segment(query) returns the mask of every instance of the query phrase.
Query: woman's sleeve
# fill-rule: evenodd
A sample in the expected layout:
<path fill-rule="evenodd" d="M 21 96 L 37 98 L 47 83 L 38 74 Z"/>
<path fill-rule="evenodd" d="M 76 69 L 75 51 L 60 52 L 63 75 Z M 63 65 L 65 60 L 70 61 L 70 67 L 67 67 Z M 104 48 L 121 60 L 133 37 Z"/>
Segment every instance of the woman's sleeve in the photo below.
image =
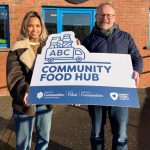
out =
<path fill-rule="evenodd" d="M 23 72 L 23 67 L 20 61 L 19 60 L 19 56 L 17 55 L 17 51 L 10 51 L 7 58 L 6 73 L 7 83 L 8 89 L 10 93 L 10 94 L 13 98 L 15 100 L 20 102 L 18 103 L 23 103 L 23 99 L 25 94 L 26 93 L 28 88 L 28 84 L 26 82 L 25 72 Z"/>

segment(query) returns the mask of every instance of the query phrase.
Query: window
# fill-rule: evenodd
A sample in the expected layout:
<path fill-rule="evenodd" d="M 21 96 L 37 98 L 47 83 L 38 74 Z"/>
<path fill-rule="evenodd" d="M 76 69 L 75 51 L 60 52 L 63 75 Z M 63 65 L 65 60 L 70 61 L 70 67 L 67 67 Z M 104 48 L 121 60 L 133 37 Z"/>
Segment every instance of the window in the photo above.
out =
<path fill-rule="evenodd" d="M 56 33 L 57 33 L 57 11 L 54 9 L 49 9 L 44 12 L 45 23 L 47 30 L 49 34 Z"/>
<path fill-rule="evenodd" d="M 9 47 L 9 20 L 8 17 L 9 19 L 8 12 L 8 7 L 6 6 L 0 5 L 0 47 Z"/>
<path fill-rule="evenodd" d="M 42 17 L 44 18 L 45 24 L 49 34 L 55 33 L 59 33 L 63 31 L 74 31 L 76 38 L 80 39 L 82 41 L 91 31 L 94 25 L 95 21 L 95 17 L 96 9 L 94 8 L 59 8 L 43 7 L 42 10 Z"/>

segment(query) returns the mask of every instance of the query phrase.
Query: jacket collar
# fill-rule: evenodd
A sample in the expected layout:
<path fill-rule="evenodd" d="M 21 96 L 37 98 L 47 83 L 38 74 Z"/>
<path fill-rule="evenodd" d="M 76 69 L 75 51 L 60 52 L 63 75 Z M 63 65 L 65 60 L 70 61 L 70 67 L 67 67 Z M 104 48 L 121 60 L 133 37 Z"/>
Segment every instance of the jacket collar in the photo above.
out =
<path fill-rule="evenodd" d="M 96 22 L 95 25 L 92 30 L 91 34 L 94 35 L 92 34 L 100 36 L 104 38 L 108 38 L 110 36 L 107 36 L 101 32 L 101 29 L 97 26 Z M 115 34 L 119 32 L 120 30 L 118 25 L 116 24 L 114 24 L 114 29 L 112 33 L 113 34 Z"/>
<path fill-rule="evenodd" d="M 21 62 L 23 62 L 29 69 L 33 69 L 34 64 L 36 56 L 35 55 L 35 54 L 30 46 L 29 41 L 29 39 L 24 39 L 16 42 L 11 50 L 13 51 L 21 49 L 26 49 L 20 56 L 19 58 Z"/>

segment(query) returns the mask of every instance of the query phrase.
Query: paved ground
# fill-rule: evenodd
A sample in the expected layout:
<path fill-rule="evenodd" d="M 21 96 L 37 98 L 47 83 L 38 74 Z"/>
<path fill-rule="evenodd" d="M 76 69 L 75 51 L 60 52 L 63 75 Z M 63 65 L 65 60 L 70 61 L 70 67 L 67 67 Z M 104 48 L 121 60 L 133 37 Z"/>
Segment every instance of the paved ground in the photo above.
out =
<path fill-rule="evenodd" d="M 54 111 L 52 128 L 51 133 L 51 141 L 49 146 L 49 150 L 90 150 L 90 146 L 89 139 L 91 125 L 90 124 L 90 119 L 87 110 L 87 106 L 83 106 L 79 108 L 67 105 L 58 105 L 60 106 L 55 106 Z M 138 89 L 138 93 L 140 98 L 141 108 L 139 109 L 130 109 L 128 128 L 129 144 L 129 150 L 150 150 L 150 87 L 149 89 L 139 90 Z M 15 136 L 13 128 L 12 114 L 11 103 L 11 97 L 0 97 L 0 150 L 15 150 Z M 106 150 L 111 150 L 111 132 L 109 122 L 107 118 L 107 124 L 105 128 L 106 138 Z M 35 143 L 35 132 L 33 135 L 32 149 L 34 149 Z"/>

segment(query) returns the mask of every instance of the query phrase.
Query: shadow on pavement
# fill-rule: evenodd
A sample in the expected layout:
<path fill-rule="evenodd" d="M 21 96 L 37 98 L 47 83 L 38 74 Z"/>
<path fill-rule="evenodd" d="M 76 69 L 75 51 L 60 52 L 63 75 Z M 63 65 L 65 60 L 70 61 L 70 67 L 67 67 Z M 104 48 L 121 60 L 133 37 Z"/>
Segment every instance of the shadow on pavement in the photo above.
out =
<path fill-rule="evenodd" d="M 9 144 L 5 143 L 1 140 L 0 141 L 0 150 L 15 150 L 15 148 L 11 147 Z"/>
<path fill-rule="evenodd" d="M 5 129 L 9 121 L 9 120 L 4 118 L 0 116 L 0 131 Z"/>
<path fill-rule="evenodd" d="M 150 87 L 145 89 L 146 95 L 143 107 L 142 107 L 140 116 L 139 121 L 138 139 L 138 150 L 150 150 Z"/>
<path fill-rule="evenodd" d="M 13 125 L 13 121 L 11 117 L 9 121 L 9 119 L 6 119 L 0 116 L 0 132 L 2 135 L 1 131 L 5 131 L 6 129 L 9 130 L 14 131 Z"/>
<path fill-rule="evenodd" d="M 48 150 L 74 150 L 63 145 L 57 143 L 52 140 L 49 141 L 49 145 L 48 148 L 49 146 Z M 36 135 L 35 130 L 33 133 L 32 142 L 35 143 L 36 143 Z M 34 145 L 32 149 L 36 146 Z M 0 148 L 0 150 L 1 150 L 1 149 Z M 10 150 L 11 150 L 11 149 L 10 148 Z"/>
<path fill-rule="evenodd" d="M 70 148 L 68 148 L 66 147 L 53 141 L 50 141 L 49 146 L 49 150 L 74 150 Z M 9 144 L 5 143 L 1 140 L 0 141 L 0 150 L 15 150 L 15 148 L 10 146 Z"/>
<path fill-rule="evenodd" d="M 51 140 L 49 144 L 49 150 L 74 150 L 72 149 L 57 143 Z"/>

